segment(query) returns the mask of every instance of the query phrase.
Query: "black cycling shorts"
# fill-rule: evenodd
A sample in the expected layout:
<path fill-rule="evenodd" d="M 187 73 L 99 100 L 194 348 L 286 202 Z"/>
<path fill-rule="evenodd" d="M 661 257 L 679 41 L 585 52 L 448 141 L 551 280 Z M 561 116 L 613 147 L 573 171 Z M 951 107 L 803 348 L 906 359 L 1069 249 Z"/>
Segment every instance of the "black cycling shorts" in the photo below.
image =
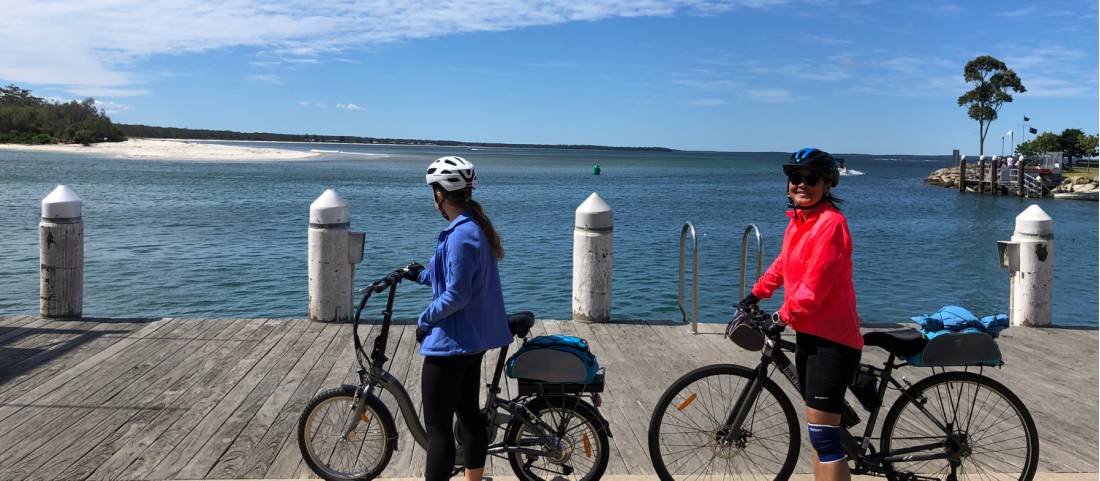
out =
<path fill-rule="evenodd" d="M 807 406 L 826 412 L 840 414 L 843 410 L 845 392 L 858 369 L 861 356 L 860 350 L 813 335 L 801 333 L 797 333 L 795 363 L 803 398 Z"/>

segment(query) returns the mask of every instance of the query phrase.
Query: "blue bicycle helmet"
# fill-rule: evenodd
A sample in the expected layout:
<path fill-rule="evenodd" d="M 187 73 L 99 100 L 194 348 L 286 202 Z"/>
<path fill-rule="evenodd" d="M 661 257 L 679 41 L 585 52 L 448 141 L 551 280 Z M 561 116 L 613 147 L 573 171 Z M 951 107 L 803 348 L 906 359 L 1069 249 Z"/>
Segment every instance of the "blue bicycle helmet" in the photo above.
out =
<path fill-rule="evenodd" d="M 792 172 L 800 168 L 809 168 L 817 172 L 833 187 L 837 186 L 839 179 L 839 168 L 837 163 L 831 155 L 821 150 L 814 148 L 803 148 L 791 154 L 788 163 L 783 164 L 784 173 L 789 175 Z"/>

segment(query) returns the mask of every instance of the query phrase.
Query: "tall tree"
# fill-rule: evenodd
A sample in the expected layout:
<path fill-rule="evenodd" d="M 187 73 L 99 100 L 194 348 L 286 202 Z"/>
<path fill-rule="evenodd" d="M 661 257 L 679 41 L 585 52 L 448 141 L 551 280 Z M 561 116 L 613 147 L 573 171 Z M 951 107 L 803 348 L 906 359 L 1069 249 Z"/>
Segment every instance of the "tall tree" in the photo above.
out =
<path fill-rule="evenodd" d="M 991 123 L 997 118 L 997 114 L 1002 104 L 1013 100 L 1009 90 L 1019 93 L 1026 92 L 1026 89 L 1015 72 L 1007 67 L 1003 62 L 991 56 L 983 55 L 975 58 L 967 63 L 964 68 L 964 80 L 975 87 L 958 98 L 958 106 L 968 106 L 968 116 L 979 122 L 980 154 L 984 154 L 984 143 Z"/>
<path fill-rule="evenodd" d="M 1082 157 L 1086 155 L 1085 150 L 1078 140 L 1086 134 L 1080 129 L 1071 128 L 1063 130 L 1059 137 L 1060 146 L 1068 165 L 1073 165 L 1073 159 Z"/>
<path fill-rule="evenodd" d="M 1093 157 L 1098 155 L 1098 143 L 1100 143 L 1100 138 L 1096 135 L 1082 135 L 1077 139 L 1078 143 L 1078 148 L 1083 152 L 1083 156 Z"/>
<path fill-rule="evenodd" d="M 1061 137 L 1053 132 L 1043 132 L 1032 139 L 1021 143 L 1016 146 L 1016 149 L 1019 154 L 1032 158 L 1042 155 L 1049 152 L 1057 152 L 1061 151 Z"/>

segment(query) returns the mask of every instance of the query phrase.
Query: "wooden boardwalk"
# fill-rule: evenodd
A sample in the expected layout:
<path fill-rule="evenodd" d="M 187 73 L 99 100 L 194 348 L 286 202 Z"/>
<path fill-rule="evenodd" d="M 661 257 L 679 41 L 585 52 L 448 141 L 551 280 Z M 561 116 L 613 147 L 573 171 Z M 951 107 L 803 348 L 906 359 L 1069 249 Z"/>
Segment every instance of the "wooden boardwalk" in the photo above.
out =
<path fill-rule="evenodd" d="M 354 380 L 349 326 L 294 320 L 101 319 L 78 321 L 50 321 L 28 316 L 0 317 L 0 479 L 157 479 L 314 478 L 301 459 L 294 434 L 298 415 L 308 399 L 322 389 Z M 569 333 L 587 338 L 608 372 L 602 412 L 610 421 L 614 435 L 608 475 L 651 475 L 646 446 L 646 426 L 657 397 L 673 380 L 693 368 L 722 361 L 754 365 L 755 355 L 741 351 L 718 334 L 722 326 L 702 325 L 702 335 L 690 335 L 685 326 L 658 322 L 592 325 L 541 320 L 534 333 Z M 1019 394 L 1035 418 L 1041 436 L 1040 472 L 1097 472 L 1098 421 L 1097 330 L 1011 328 L 999 340 L 1007 362 L 1006 368 L 985 370 Z M 401 325 L 393 330 L 391 369 L 419 403 L 419 356 L 414 353 L 413 326 Z M 388 477 L 421 476 L 424 451 L 412 441 L 398 417 L 402 441 L 384 475 Z M 507 460 L 490 459 L 489 474 L 511 475 Z M 930 373 L 927 369 L 905 368 L 901 373 L 914 382 Z M 864 360 L 881 361 L 883 357 L 869 347 Z M 484 371 L 490 374 L 496 356 L 487 356 Z M 805 454 L 797 471 L 809 472 Z"/>

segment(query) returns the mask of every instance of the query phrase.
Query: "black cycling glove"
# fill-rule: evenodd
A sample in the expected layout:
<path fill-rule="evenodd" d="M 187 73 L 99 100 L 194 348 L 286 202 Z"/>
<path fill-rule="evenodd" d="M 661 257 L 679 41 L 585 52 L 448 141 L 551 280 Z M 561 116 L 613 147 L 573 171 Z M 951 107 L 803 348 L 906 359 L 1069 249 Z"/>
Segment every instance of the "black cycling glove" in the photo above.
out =
<path fill-rule="evenodd" d="M 417 344 L 421 344 L 426 337 L 428 336 L 429 332 L 421 329 L 422 328 L 417 327 L 416 334 L 416 340 Z"/>
<path fill-rule="evenodd" d="M 739 309 L 747 311 L 751 309 L 751 307 L 757 305 L 760 300 L 757 296 L 751 293 L 744 298 L 739 302 L 738 307 Z"/>
<path fill-rule="evenodd" d="M 412 262 L 405 267 L 405 272 L 403 277 L 414 282 L 418 281 L 419 276 L 424 267 L 418 263 Z"/>

